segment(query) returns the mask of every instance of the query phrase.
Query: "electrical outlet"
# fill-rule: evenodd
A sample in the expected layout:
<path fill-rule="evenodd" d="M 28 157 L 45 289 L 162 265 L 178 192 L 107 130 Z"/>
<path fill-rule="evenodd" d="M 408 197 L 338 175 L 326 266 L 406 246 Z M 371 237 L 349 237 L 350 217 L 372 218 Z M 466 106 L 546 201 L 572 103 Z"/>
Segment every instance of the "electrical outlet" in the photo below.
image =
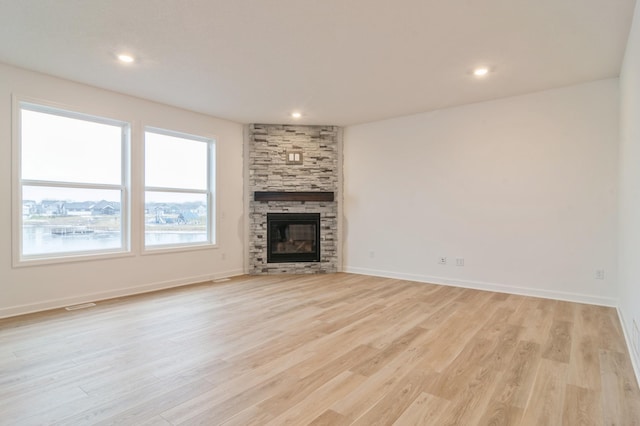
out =
<path fill-rule="evenodd" d="M 456 266 L 464 266 L 464 258 L 456 258 Z"/>
<path fill-rule="evenodd" d="M 640 358 L 640 332 L 636 321 L 634 318 L 632 325 L 633 329 L 632 330 L 632 343 L 636 358 Z"/>
<path fill-rule="evenodd" d="M 597 269 L 595 272 L 595 278 L 599 280 L 604 280 L 605 273 L 604 269 Z"/>
<path fill-rule="evenodd" d="M 221 260 L 226 260 L 226 253 L 222 253 L 221 256 Z"/>
<path fill-rule="evenodd" d="M 371 250 L 369 252 L 369 258 L 375 258 L 375 251 Z"/>
<path fill-rule="evenodd" d="M 446 265 L 447 263 L 447 258 L 445 257 L 439 257 L 438 263 L 442 265 Z"/>

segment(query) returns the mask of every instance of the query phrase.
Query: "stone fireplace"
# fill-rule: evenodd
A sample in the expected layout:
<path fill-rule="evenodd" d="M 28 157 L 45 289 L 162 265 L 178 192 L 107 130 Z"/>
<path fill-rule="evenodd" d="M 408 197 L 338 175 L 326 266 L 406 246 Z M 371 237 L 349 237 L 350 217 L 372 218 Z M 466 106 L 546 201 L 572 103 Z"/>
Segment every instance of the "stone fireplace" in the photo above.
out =
<path fill-rule="evenodd" d="M 301 273 L 329 273 L 338 271 L 338 215 L 339 167 L 338 126 L 307 126 L 254 124 L 249 126 L 248 143 L 249 235 L 249 254 L 248 265 L 250 274 Z"/>

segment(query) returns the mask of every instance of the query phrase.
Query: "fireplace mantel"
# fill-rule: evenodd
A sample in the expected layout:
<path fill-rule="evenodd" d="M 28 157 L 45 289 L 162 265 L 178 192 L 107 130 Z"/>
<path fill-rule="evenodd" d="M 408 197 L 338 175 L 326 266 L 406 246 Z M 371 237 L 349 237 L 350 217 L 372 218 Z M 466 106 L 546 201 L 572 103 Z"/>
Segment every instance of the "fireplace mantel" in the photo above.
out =
<path fill-rule="evenodd" d="M 287 191 L 254 191 L 254 201 L 305 201 L 328 202 L 334 201 L 334 192 L 312 191 L 297 191 L 293 192 Z"/>

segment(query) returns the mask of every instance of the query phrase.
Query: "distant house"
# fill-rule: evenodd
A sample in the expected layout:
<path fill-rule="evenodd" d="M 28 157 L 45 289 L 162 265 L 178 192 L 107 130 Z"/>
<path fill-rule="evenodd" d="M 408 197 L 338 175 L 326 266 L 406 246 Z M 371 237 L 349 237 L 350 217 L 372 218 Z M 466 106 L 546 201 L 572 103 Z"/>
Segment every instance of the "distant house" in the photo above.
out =
<path fill-rule="evenodd" d="M 22 214 L 25 218 L 33 214 L 37 213 L 37 204 L 35 201 L 31 200 L 23 200 L 22 205 Z"/>
<path fill-rule="evenodd" d="M 199 221 L 199 216 L 195 213 L 187 211 L 180 213 L 177 218 L 177 222 L 183 224 L 197 224 Z"/>
<path fill-rule="evenodd" d="M 79 216 L 86 216 L 92 214 L 92 208 L 95 203 L 87 201 L 88 202 L 69 202 L 65 204 L 66 211 L 68 215 Z"/>
<path fill-rule="evenodd" d="M 103 200 L 97 203 L 96 203 L 91 207 L 91 211 L 92 215 L 114 215 L 120 212 L 120 207 L 119 203 L 105 201 Z"/>
<path fill-rule="evenodd" d="M 158 205 L 154 207 L 155 219 L 155 223 L 158 224 L 162 224 L 166 223 L 165 216 L 165 210 L 164 206 Z"/>
<path fill-rule="evenodd" d="M 62 216 L 66 215 L 65 201 L 53 200 L 43 200 L 40 205 L 37 213 L 46 216 Z"/>

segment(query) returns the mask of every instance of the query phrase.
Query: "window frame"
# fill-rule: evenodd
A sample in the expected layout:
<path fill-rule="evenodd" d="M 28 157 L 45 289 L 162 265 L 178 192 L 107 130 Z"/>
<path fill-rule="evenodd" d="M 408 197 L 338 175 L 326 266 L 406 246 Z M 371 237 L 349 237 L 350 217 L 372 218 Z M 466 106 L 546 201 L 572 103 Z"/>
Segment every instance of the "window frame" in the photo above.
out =
<path fill-rule="evenodd" d="M 142 255 L 149 254 L 187 251 L 217 248 L 217 231 L 218 225 L 217 202 L 217 137 L 210 135 L 205 136 L 148 125 L 142 127 L 141 177 L 142 181 L 141 196 L 141 230 L 140 234 Z M 207 219 L 206 228 L 207 237 L 206 241 L 188 243 L 146 245 L 146 224 L 145 217 L 147 192 L 156 192 L 186 194 L 206 194 L 207 204 Z M 146 186 L 146 153 L 147 133 L 151 133 L 190 140 L 207 144 L 207 188 L 203 190 L 155 186 Z"/>
<path fill-rule="evenodd" d="M 109 117 L 102 113 L 82 112 L 83 108 L 72 107 L 44 100 L 12 95 L 12 110 L 13 114 L 12 127 L 12 259 L 13 266 L 17 267 L 118 257 L 131 256 L 131 148 L 132 126 L 129 121 Z M 102 124 L 117 126 L 121 128 L 120 146 L 121 152 L 120 159 L 121 175 L 120 184 L 112 184 L 54 181 L 22 178 L 22 110 L 43 113 Z M 120 248 L 80 251 L 71 251 L 24 255 L 23 228 L 24 224 L 22 211 L 23 199 L 23 190 L 25 186 L 83 189 L 114 190 L 120 191 Z"/>

